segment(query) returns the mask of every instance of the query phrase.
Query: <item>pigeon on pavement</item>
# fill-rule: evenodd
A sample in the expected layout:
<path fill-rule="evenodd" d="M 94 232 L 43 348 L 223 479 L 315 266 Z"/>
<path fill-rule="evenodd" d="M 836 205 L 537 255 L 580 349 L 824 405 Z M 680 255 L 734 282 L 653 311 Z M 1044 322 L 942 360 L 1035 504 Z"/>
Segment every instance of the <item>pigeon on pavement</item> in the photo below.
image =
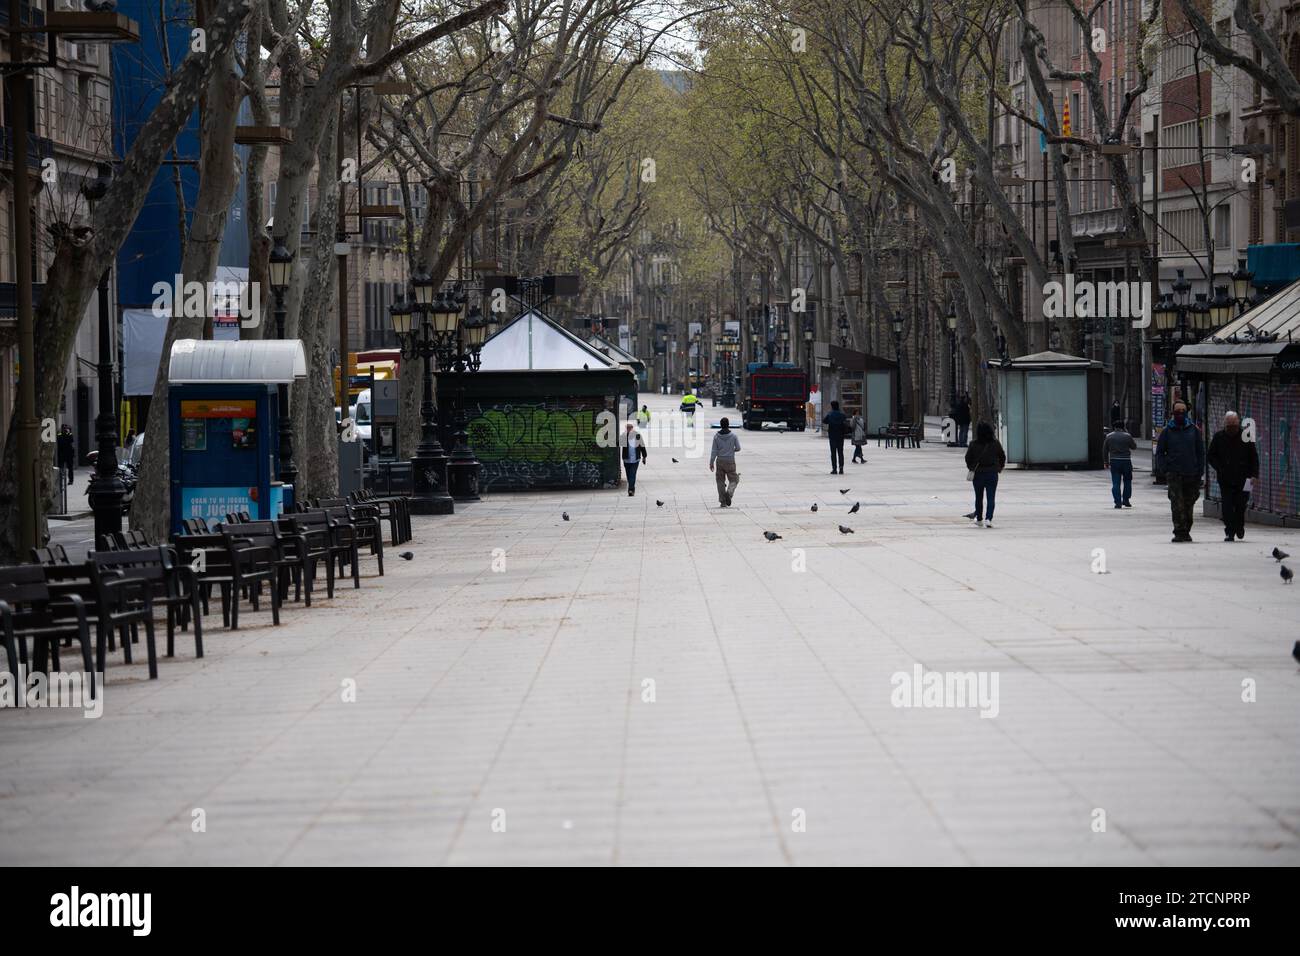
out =
<path fill-rule="evenodd" d="M 839 525 L 838 528 L 841 534 L 854 534 L 854 530 L 843 525 Z"/>
<path fill-rule="evenodd" d="M 770 542 L 777 540 L 782 538 L 782 536 L 776 533 L 768 531 L 763 532 L 765 538 Z"/>
<path fill-rule="evenodd" d="M 659 507 L 663 507 L 664 503 L 664 501 L 656 499 L 656 505 Z"/>
<path fill-rule="evenodd" d="M 1292 656 L 1300 663 L 1300 641 L 1296 641 L 1293 647 Z"/>
<path fill-rule="evenodd" d="M 841 489 L 839 490 L 841 495 L 845 495 L 852 489 L 848 488 L 845 488 L 847 489 Z"/>
<path fill-rule="evenodd" d="M 414 556 L 412 552 L 408 551 L 399 553 L 399 557 L 407 561 L 412 560 Z"/>
<path fill-rule="evenodd" d="M 1294 576 L 1292 571 L 1285 565 L 1281 566 L 1280 576 L 1286 584 L 1291 584 Z"/>
<path fill-rule="evenodd" d="M 567 511 L 562 513 L 562 518 L 565 522 L 570 520 L 570 517 Z"/>
<path fill-rule="evenodd" d="M 1272 555 L 1276 561 L 1280 561 L 1290 556 L 1288 553 L 1282 551 L 1275 546 L 1272 551 Z"/>
<path fill-rule="evenodd" d="M 853 514 L 858 512 L 860 507 L 860 502 L 856 502 L 851 508 L 848 513 Z"/>
<path fill-rule="evenodd" d="M 811 507 L 811 511 L 813 512 L 817 512 L 818 510 L 818 506 L 815 502 Z"/>
<path fill-rule="evenodd" d="M 670 460 L 674 463 L 679 463 L 678 459 L 676 459 L 675 457 Z"/>

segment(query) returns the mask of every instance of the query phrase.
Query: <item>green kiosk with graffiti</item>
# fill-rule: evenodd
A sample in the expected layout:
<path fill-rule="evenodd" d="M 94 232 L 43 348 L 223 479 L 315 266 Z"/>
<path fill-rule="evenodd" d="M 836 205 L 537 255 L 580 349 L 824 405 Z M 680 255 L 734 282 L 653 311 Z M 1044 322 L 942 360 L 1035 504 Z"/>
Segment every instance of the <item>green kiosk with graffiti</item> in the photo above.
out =
<path fill-rule="evenodd" d="M 636 407 L 637 383 L 633 373 L 534 308 L 516 317 L 483 344 L 479 372 L 439 374 L 437 389 L 439 408 L 449 410 L 461 406 L 466 413 L 468 444 L 481 464 L 479 492 L 617 487 L 622 477 L 616 444 L 601 441 L 603 427 L 615 437 L 627 409 Z M 451 434 L 439 437 L 450 448 Z"/>

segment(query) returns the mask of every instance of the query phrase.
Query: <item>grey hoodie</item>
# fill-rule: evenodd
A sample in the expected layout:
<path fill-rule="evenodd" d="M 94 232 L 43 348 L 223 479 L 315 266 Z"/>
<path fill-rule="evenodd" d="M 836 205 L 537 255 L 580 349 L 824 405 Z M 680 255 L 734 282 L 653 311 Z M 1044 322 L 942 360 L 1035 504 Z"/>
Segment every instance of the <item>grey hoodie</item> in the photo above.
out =
<path fill-rule="evenodd" d="M 734 461 L 735 453 L 741 450 L 739 441 L 733 430 L 715 432 L 712 444 L 709 464 L 713 465 L 716 459 Z"/>

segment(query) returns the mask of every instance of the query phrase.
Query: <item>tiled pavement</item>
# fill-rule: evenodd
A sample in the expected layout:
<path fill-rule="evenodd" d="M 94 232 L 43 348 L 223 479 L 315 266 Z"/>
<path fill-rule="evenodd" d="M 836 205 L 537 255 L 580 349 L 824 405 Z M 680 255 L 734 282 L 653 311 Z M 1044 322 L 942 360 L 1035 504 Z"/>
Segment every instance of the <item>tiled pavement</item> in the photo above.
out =
<path fill-rule="evenodd" d="M 1268 552 L 1276 543 L 1300 556 L 1297 533 L 1250 527 L 1246 542 L 1225 546 L 1210 521 L 1198 520 L 1195 546 L 1171 546 L 1165 497 L 1141 478 L 1133 511 L 1113 512 L 1101 473 L 1005 472 L 996 529 L 977 530 L 960 517 L 972 507 L 957 451 L 876 449 L 842 479 L 827 474 L 823 443 L 811 434 L 742 433 L 741 481 L 734 509 L 718 510 L 704 460 L 653 448 L 635 499 L 620 491 L 492 495 L 449 518 L 417 519 L 413 562 L 389 556 L 387 572 L 307 611 L 292 607 L 277 630 L 259 613 L 235 634 L 212 627 L 201 662 L 184 639 L 152 683 L 140 665 L 111 664 L 103 719 L 54 710 L 0 713 L 0 863 L 137 864 L 549 863 L 924 864 L 1300 864 L 1300 673 L 1288 654 L 1300 620 L 1300 588 L 1282 586 Z M 921 664 L 927 672 L 997 672 L 998 716 L 984 720 L 974 708 L 894 708 L 890 676 Z M 1109 574 L 1092 573 L 1094 548 L 1104 548 Z M 344 679 L 356 680 L 357 702 L 342 701 Z M 192 832 L 194 809 L 205 811 L 206 832 Z M 495 548 L 505 549 L 505 571 L 491 570 Z M 1256 703 L 1242 702 L 1245 680 L 1255 681 Z"/>

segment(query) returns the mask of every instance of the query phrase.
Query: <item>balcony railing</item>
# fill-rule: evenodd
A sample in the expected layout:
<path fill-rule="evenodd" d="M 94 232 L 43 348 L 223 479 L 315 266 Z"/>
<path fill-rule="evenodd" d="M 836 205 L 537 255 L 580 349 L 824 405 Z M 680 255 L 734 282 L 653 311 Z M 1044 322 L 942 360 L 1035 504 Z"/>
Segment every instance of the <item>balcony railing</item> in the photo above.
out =
<path fill-rule="evenodd" d="M 28 149 L 27 166 L 32 169 L 40 169 L 43 160 L 54 156 L 54 142 L 49 138 L 28 133 Z M 14 163 L 13 130 L 8 126 L 2 126 L 0 130 L 0 165 L 12 167 Z"/>

